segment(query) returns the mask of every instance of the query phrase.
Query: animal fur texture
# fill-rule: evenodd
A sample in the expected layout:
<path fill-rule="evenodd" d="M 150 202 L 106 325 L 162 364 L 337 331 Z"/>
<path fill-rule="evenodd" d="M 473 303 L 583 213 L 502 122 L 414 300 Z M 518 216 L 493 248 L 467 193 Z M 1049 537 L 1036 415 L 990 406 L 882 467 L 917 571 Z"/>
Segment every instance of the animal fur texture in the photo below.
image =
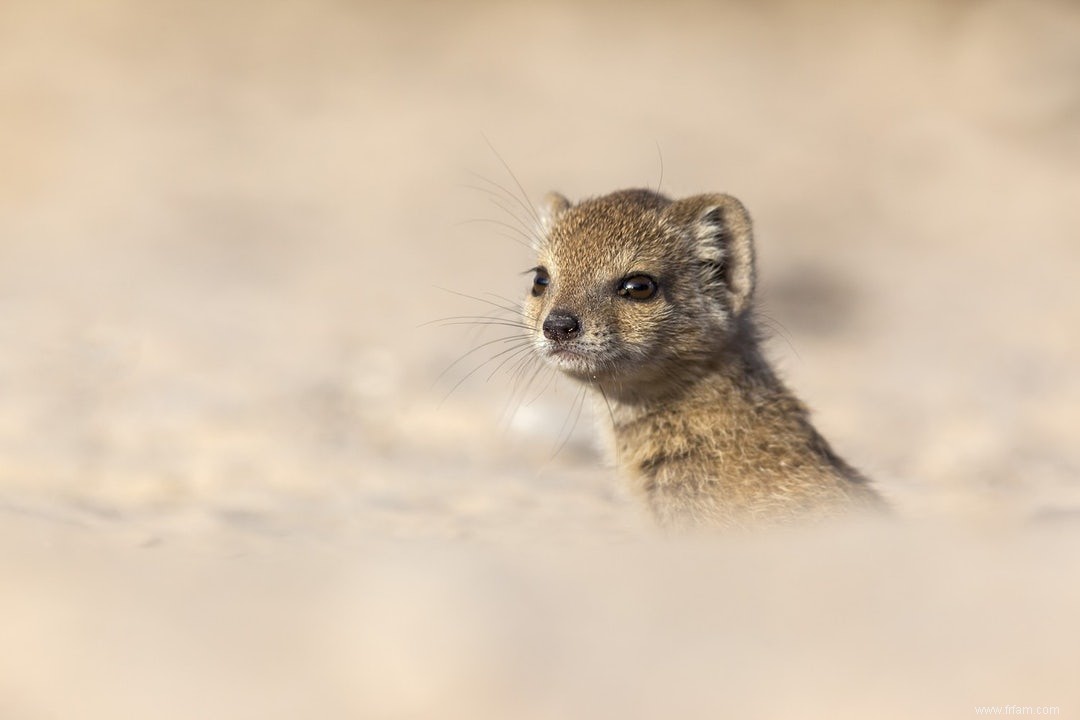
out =
<path fill-rule="evenodd" d="M 602 416 L 610 420 L 610 444 L 615 462 L 659 522 L 668 527 L 739 526 L 833 515 L 881 503 L 865 478 L 840 458 L 811 424 L 807 409 L 784 385 L 763 356 L 753 313 L 755 278 L 754 246 L 750 217 L 738 199 L 722 194 L 700 195 L 674 201 L 649 190 L 625 190 L 573 204 L 559 194 L 550 194 L 543 209 L 534 285 L 525 302 L 524 320 L 532 329 L 536 352 L 554 368 L 594 390 Z"/>

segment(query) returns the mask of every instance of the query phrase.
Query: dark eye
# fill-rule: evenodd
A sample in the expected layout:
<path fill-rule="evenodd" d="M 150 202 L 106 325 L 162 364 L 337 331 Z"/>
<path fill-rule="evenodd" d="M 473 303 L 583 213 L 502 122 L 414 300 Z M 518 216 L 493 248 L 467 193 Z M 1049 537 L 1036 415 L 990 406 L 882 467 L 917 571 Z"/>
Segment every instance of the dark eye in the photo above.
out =
<path fill-rule="evenodd" d="M 542 268 L 536 268 L 533 284 L 531 292 L 534 297 L 540 297 L 545 291 L 550 282 L 549 276 L 546 270 Z"/>
<path fill-rule="evenodd" d="M 641 301 L 651 299 L 655 294 L 658 288 L 656 281 L 652 278 L 646 275 L 634 275 L 625 279 L 620 282 L 617 291 L 620 296 L 634 300 Z"/>

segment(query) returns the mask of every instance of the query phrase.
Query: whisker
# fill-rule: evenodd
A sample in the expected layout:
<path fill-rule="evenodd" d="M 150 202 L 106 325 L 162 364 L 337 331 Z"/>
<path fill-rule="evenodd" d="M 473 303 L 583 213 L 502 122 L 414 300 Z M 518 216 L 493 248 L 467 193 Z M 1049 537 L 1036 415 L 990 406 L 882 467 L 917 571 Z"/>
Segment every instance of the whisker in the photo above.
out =
<path fill-rule="evenodd" d="M 504 213 L 504 214 L 518 223 L 521 229 L 534 243 L 538 243 L 540 239 L 535 229 L 529 225 L 527 221 L 515 213 L 512 208 L 507 206 L 502 200 L 495 197 L 490 197 L 489 202 Z"/>
<path fill-rule="evenodd" d="M 515 309 L 520 315 L 523 309 L 523 304 L 520 302 L 492 292 L 487 292 L 484 294 L 498 299 L 507 303 Z"/>
<path fill-rule="evenodd" d="M 515 409 L 520 406 L 519 394 L 523 378 L 533 364 L 538 364 L 539 360 L 535 354 L 530 352 L 523 355 L 519 358 L 509 370 L 509 374 L 513 379 L 510 393 L 508 397 L 507 402 L 500 417 L 508 425 L 513 415 L 505 415 L 511 405 L 516 405 Z"/>
<path fill-rule="evenodd" d="M 513 353 L 504 358 L 492 371 L 486 378 L 485 382 L 489 381 L 508 363 L 517 358 L 520 362 L 522 357 L 528 359 L 528 356 L 523 354 L 525 350 L 527 350 L 530 344 L 526 344 L 525 346 L 520 347 Z"/>
<path fill-rule="evenodd" d="M 521 393 L 521 398 L 518 402 L 518 406 L 521 406 L 521 400 L 525 399 L 525 396 L 536 377 L 545 368 L 551 370 L 549 366 L 543 363 L 538 355 L 534 354 L 529 355 L 526 362 L 515 365 L 511 371 L 514 379 L 514 383 L 513 394 L 517 394 L 518 389 L 522 389 Z M 537 366 L 525 384 L 523 389 L 522 387 L 522 381 L 525 377 L 525 373 L 533 366 Z"/>
<path fill-rule="evenodd" d="M 529 406 L 542 396 L 557 378 L 557 372 L 552 368 L 542 364 L 541 368 L 545 367 L 549 370 L 548 381 L 541 387 L 540 391 L 524 404 Z"/>
<path fill-rule="evenodd" d="M 519 200 L 499 185 L 497 191 L 490 188 L 477 185 L 463 184 L 462 187 L 486 194 L 491 202 L 510 217 L 520 223 L 523 230 L 531 234 L 535 232 L 534 228 L 529 225 L 513 208 L 503 203 L 508 200 L 520 204 Z M 492 182 L 478 175 L 477 177 L 487 182 Z"/>
<path fill-rule="evenodd" d="M 460 226 L 470 224 L 489 224 L 501 227 L 511 231 L 519 237 L 516 238 L 508 238 L 531 250 L 535 248 L 534 242 L 535 238 L 530 234 L 511 224 L 506 222 L 491 218 L 471 218 L 457 222 L 453 225 Z"/>
<path fill-rule="evenodd" d="M 758 319 L 763 320 L 766 325 L 785 341 L 789 348 L 800 361 L 802 360 L 801 356 L 792 341 L 788 329 L 774 317 L 760 311 L 754 313 Z"/>
<path fill-rule="evenodd" d="M 551 458 L 552 460 L 559 455 L 569 441 L 578 422 L 583 408 L 586 390 L 586 386 L 581 386 L 580 390 L 575 401 L 572 405 L 570 411 L 564 421 L 563 426 L 560 430 L 556 438 L 563 438 Z M 563 437 L 563 432 L 572 414 L 575 418 Z"/>
<path fill-rule="evenodd" d="M 500 416 L 500 424 L 508 427 L 520 408 L 523 399 L 536 376 L 545 367 L 535 355 L 530 354 L 516 364 L 512 372 L 514 377 L 514 385 Z M 537 367 L 522 387 L 522 380 L 532 365 Z"/>
<path fill-rule="evenodd" d="M 420 324 L 416 327 L 422 327 L 435 324 L 448 320 L 487 320 L 505 322 L 514 322 L 517 320 L 510 318 L 502 317 L 497 313 L 509 311 L 498 309 L 498 311 L 493 310 L 481 315 L 467 315 L 449 316 L 433 319 Z M 523 323 L 523 327 L 527 327 Z"/>
<path fill-rule="evenodd" d="M 505 343 L 515 341 L 520 341 L 524 342 L 528 340 L 527 336 L 516 335 L 506 336 L 487 341 L 476 346 L 461 355 L 448 365 L 437 377 L 434 382 L 436 384 L 454 367 L 468 357 L 486 347 L 499 343 Z"/>
<path fill-rule="evenodd" d="M 490 188 L 485 188 L 468 185 L 466 183 L 465 187 L 474 189 L 496 197 L 501 197 L 516 204 L 519 208 L 523 209 L 528 217 L 538 219 L 534 210 L 529 203 L 525 202 L 517 195 L 512 192 L 500 183 L 489 178 L 477 172 L 466 170 L 467 173 L 477 180 L 487 184 Z"/>
<path fill-rule="evenodd" d="M 609 415 L 612 425 L 613 432 L 615 428 L 615 420 L 610 401 L 602 383 L 598 382 L 597 381 L 596 386 L 600 393 Z M 617 466 L 619 465 L 619 444 L 617 441 L 613 443 L 614 448 L 613 450 L 615 457 L 613 458 Z"/>
<path fill-rule="evenodd" d="M 664 167 L 663 156 L 660 144 L 658 140 L 655 141 L 659 164 L 659 179 L 656 186 L 656 192 L 661 194 L 661 189 L 664 176 Z"/>
<path fill-rule="evenodd" d="M 511 313 L 515 315 L 520 315 L 522 310 L 519 308 L 505 306 L 484 298 L 457 291 L 442 287 L 436 286 L 437 289 L 464 298 L 484 303 Z"/>
<path fill-rule="evenodd" d="M 524 347 L 530 345 L 532 341 L 528 338 L 523 340 L 519 339 L 522 344 L 514 346 L 498 352 L 470 371 L 456 383 L 444 397 L 442 403 L 467 380 L 473 375 L 485 366 L 510 352 L 520 351 Z"/>
<path fill-rule="evenodd" d="M 542 224 L 539 215 L 529 202 L 529 196 L 515 174 L 514 174 L 509 165 L 502 156 L 496 149 L 488 137 L 482 133 L 482 136 L 485 142 L 514 182 L 521 194 L 521 205 L 535 221 L 538 227 Z"/>
<path fill-rule="evenodd" d="M 479 318 L 475 320 L 463 319 L 459 319 L 451 317 L 431 321 L 420 326 L 434 325 L 440 327 L 461 326 L 500 327 L 507 327 L 525 330 L 532 330 L 529 326 L 513 321 L 494 318 Z"/>

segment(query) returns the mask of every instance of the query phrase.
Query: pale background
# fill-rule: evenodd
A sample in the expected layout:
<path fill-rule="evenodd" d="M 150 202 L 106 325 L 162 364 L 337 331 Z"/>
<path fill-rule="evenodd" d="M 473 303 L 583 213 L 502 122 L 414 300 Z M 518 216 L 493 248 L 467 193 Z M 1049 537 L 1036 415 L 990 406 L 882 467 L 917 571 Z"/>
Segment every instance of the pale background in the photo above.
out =
<path fill-rule="evenodd" d="M 1063 717 L 1080 717 L 1080 336 L 1080 6 L 1071 2 L 449 3 L 5 1 L 0 6 L 0 646 L 0 718 L 853 718 L 972 717 L 976 705 L 1059 706 Z M 895 500 L 898 521 L 694 541 L 655 537 L 594 447 L 588 412 L 575 422 L 573 387 L 537 385 L 515 414 L 512 378 L 484 367 L 455 389 L 455 383 L 495 352 L 479 351 L 439 374 L 487 335 L 430 321 L 490 309 L 456 294 L 521 296 L 531 256 L 487 220 L 510 221 L 474 184 L 520 193 L 489 141 L 535 203 L 551 188 L 576 198 L 630 186 L 657 186 L 674 195 L 721 190 L 740 196 L 755 216 L 770 353 L 835 446 Z"/>

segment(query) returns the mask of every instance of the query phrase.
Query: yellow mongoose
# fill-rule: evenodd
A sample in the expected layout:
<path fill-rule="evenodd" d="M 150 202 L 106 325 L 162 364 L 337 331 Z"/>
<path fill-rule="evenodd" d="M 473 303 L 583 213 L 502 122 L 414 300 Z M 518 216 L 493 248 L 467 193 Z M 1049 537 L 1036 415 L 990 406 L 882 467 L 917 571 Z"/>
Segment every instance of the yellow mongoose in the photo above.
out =
<path fill-rule="evenodd" d="M 610 415 L 615 460 L 663 526 L 742 526 L 801 517 L 819 517 L 881 502 L 864 477 L 840 459 L 810 423 L 806 408 L 780 381 L 762 354 L 751 308 L 755 282 L 754 252 L 750 218 L 739 201 L 724 194 L 701 195 L 673 201 L 649 190 L 626 190 L 572 204 L 560 194 L 549 194 L 540 219 L 539 262 L 523 311 L 538 353 L 555 369 L 595 389 L 601 415 Z"/>

